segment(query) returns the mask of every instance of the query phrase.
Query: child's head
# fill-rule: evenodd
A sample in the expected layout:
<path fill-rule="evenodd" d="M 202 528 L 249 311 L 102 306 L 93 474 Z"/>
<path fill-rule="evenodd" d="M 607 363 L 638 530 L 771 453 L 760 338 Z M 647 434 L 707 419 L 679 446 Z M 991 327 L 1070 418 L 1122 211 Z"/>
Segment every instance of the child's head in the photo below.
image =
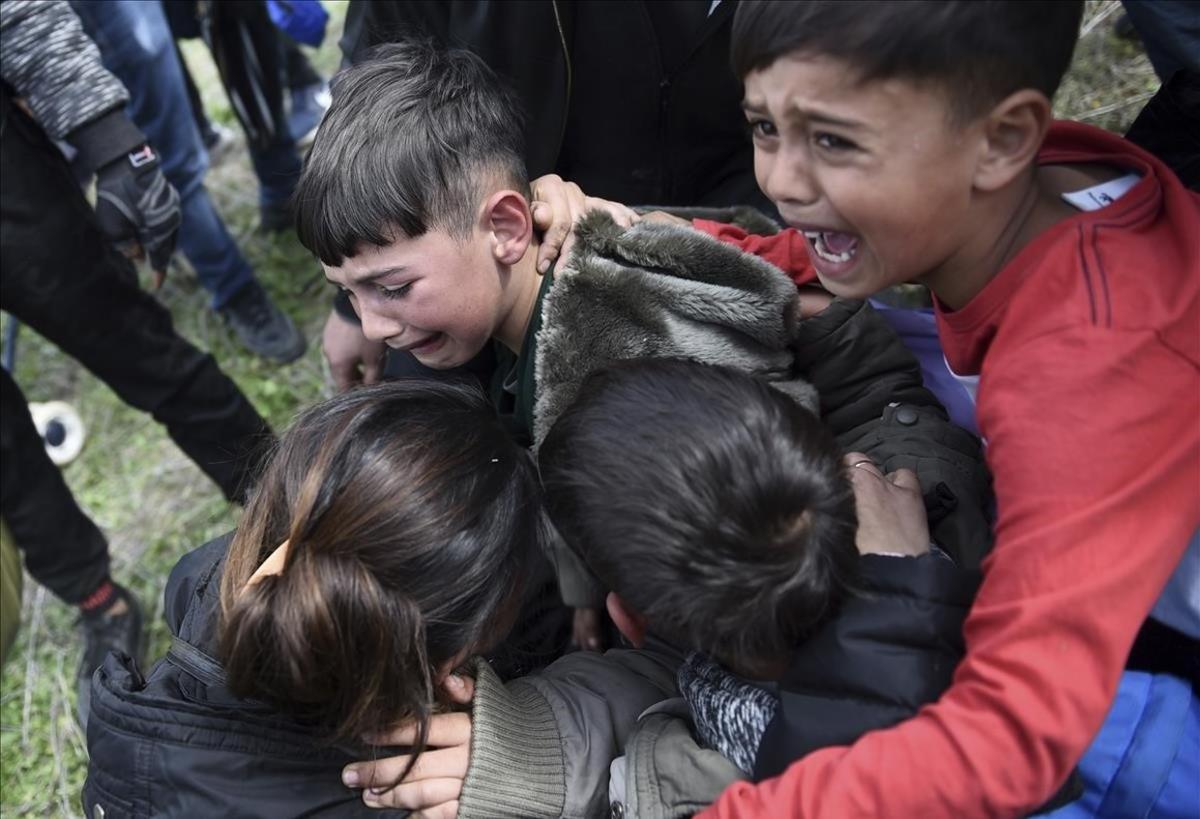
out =
<path fill-rule="evenodd" d="M 625 607 L 642 617 L 650 630 L 678 645 L 704 651 L 736 671 L 753 676 L 772 676 L 802 637 L 835 607 L 854 575 L 857 560 L 855 499 L 835 442 L 816 417 L 760 380 L 737 371 L 682 361 L 649 359 L 616 364 L 589 377 L 572 407 L 559 418 L 538 453 L 548 512 L 562 536 Z"/>
<path fill-rule="evenodd" d="M 470 655 L 498 642 L 511 624 L 540 548 L 542 525 L 537 477 L 527 454 L 511 442 L 482 396 L 467 387 L 420 382 L 400 382 L 344 393 L 305 412 L 285 434 L 247 508 L 229 551 L 221 588 L 220 650 L 232 692 L 268 702 L 313 726 L 318 733 L 332 739 L 352 739 L 411 717 L 427 720 L 439 681 Z M 284 540 L 289 542 L 281 572 L 250 577 Z"/>
<path fill-rule="evenodd" d="M 988 266 L 988 253 L 1010 223 L 1021 218 L 1033 162 L 1051 118 L 1049 102 L 1069 64 L 1082 10 L 1082 2 L 1014 0 L 943 0 L 892 2 L 768 2 L 749 0 L 739 5 L 732 34 L 733 69 L 745 80 L 745 107 L 752 126 L 758 182 L 790 224 L 806 232 L 813 261 L 823 283 L 838 295 L 864 296 L 900 281 L 923 280 L 942 296 L 954 297 L 953 287 L 945 284 L 957 271 Z"/>
<path fill-rule="evenodd" d="M 422 363 L 439 368 L 455 366 L 472 358 L 503 326 L 528 279 L 514 276 L 513 267 L 523 260 L 532 241 L 521 117 L 515 100 L 481 59 L 464 50 L 443 50 L 424 40 L 384 45 L 368 61 L 341 72 L 334 81 L 331 105 L 321 124 L 293 198 L 300 241 L 320 259 L 330 280 L 349 292 L 368 338 L 411 351 Z"/>

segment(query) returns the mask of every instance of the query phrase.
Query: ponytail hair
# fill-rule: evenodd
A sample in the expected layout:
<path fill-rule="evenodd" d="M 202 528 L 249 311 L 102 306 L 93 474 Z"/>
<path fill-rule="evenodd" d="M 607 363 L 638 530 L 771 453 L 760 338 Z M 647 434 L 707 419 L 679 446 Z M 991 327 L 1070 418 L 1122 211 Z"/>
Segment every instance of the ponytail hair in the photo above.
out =
<path fill-rule="evenodd" d="M 464 386 L 411 381 L 359 389 L 336 397 L 303 413 L 282 439 L 250 501 L 230 547 L 222 582 L 219 651 L 233 694 L 262 700 L 306 723 L 329 741 L 353 741 L 406 719 L 416 719 L 421 729 L 413 758 L 424 746 L 439 670 L 499 641 L 512 624 L 539 550 L 543 529 L 536 475 L 525 451 L 511 441 L 478 391 Z M 289 543 L 281 572 L 248 582 L 256 569 L 285 539 Z"/>

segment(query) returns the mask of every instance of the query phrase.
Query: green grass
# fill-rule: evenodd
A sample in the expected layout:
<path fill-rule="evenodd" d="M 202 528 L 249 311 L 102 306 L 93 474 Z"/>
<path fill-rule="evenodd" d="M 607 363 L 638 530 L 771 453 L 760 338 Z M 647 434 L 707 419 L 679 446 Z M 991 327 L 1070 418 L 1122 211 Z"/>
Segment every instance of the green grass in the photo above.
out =
<path fill-rule="evenodd" d="M 76 407 L 88 428 L 88 442 L 80 458 L 64 470 L 76 497 L 110 538 L 114 576 L 135 590 L 147 611 L 148 659 L 162 656 L 169 638 L 162 620 L 161 590 L 167 573 L 182 553 L 235 526 L 236 515 L 202 473 L 178 451 L 159 425 L 121 403 L 110 390 L 27 328 L 21 328 L 17 378 L 30 401 L 65 399 Z M 331 393 L 318 345 L 330 295 L 318 267 L 292 236 L 268 237 L 257 233 L 257 187 L 245 153 L 236 152 L 209 173 L 207 184 L 235 236 L 266 287 L 302 327 L 311 347 L 303 359 L 285 368 L 267 364 L 244 352 L 208 308 L 206 295 L 186 268 L 173 271 L 160 296 L 172 313 L 181 334 L 212 353 L 277 429 L 282 429 L 297 410 Z M 78 649 L 73 630 L 74 613 L 27 578 L 21 633 L 0 682 L 0 813 L 5 817 L 79 815 L 79 795 L 86 769 L 85 742 L 73 719 L 74 677 Z M 1119 10 L 1116 0 L 1093 0 L 1088 6 L 1084 36 L 1056 107 L 1059 116 L 1082 118 L 1113 130 L 1123 130 L 1158 83 L 1139 49 L 1112 36 L 1111 29 Z M 202 44 L 188 43 L 184 52 L 214 118 L 232 126 L 233 118 Z M 334 17 L 324 45 L 313 61 L 326 75 L 336 68 L 341 57 L 336 45 L 345 4 L 327 2 Z"/>

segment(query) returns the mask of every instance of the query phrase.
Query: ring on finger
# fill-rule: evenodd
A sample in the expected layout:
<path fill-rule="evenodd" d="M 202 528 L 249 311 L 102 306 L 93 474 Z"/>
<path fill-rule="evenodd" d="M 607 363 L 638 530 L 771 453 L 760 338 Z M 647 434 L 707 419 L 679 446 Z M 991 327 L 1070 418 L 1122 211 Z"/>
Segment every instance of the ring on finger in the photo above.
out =
<path fill-rule="evenodd" d="M 887 477 L 880 466 L 872 460 L 866 459 L 853 462 L 852 468 L 860 469 L 874 476 L 878 479 L 887 480 Z"/>

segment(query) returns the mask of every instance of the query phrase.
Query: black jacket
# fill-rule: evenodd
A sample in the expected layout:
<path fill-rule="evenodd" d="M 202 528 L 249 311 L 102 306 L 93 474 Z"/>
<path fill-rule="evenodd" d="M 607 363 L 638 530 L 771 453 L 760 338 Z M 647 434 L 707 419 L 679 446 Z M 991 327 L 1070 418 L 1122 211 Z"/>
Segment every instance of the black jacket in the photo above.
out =
<path fill-rule="evenodd" d="M 931 555 L 908 559 L 867 554 L 860 561 L 859 587 L 834 616 L 799 646 L 779 687 L 780 704 L 761 741 L 753 772 L 755 780 L 779 774 L 792 762 L 818 748 L 851 743 L 868 731 L 896 725 L 942 695 L 964 651 L 962 627 L 980 582 L 979 562 L 992 546 L 990 481 L 978 439 L 947 421 L 946 412 L 922 384 L 918 364 L 879 315 L 861 302 L 837 300 L 817 317 L 801 322 L 796 341 L 796 365 L 821 394 L 822 416 L 846 451 L 863 451 L 887 471 L 908 467 L 917 473 L 924 492 L 933 540 L 954 558 L 953 562 Z"/>
<path fill-rule="evenodd" d="M 524 0 L 354 0 L 348 11 L 341 45 L 348 63 L 362 62 L 373 47 L 406 36 L 426 34 L 444 44 L 467 48 L 480 56 L 515 90 L 527 117 L 525 130 L 527 166 L 531 177 L 554 172 L 579 184 L 586 193 L 631 204 L 724 206 L 749 203 L 770 214 L 776 212 L 754 182 L 752 147 L 741 109 L 742 86 L 729 67 L 730 32 L 737 3 L 727 0 L 710 11 L 710 0 L 612 2 Z"/>
<path fill-rule="evenodd" d="M 756 780 L 781 774 L 791 763 L 819 748 L 851 744 L 868 731 L 890 727 L 912 716 L 923 705 L 933 702 L 948 688 L 956 666 L 964 653 L 962 626 L 980 581 L 978 572 L 962 569 L 940 557 L 900 558 L 866 554 L 861 560 L 860 591 L 844 603 L 835 619 L 800 646 L 779 688 L 780 705 L 760 744 L 753 774 Z"/>
<path fill-rule="evenodd" d="M 401 817 L 408 812 L 367 809 L 359 792 L 341 785 L 341 770 L 349 762 L 399 753 L 385 749 L 321 746 L 311 730 L 264 704 L 235 698 L 225 685 L 223 670 L 214 659 L 219 585 L 230 535 L 223 536 L 184 556 L 170 574 L 164 596 L 164 615 L 174 639 L 169 653 L 143 677 L 130 657 L 110 654 L 92 682 L 92 710 L 88 725 L 89 770 L 82 795 L 85 816 L 97 816 L 95 806 L 102 806 L 106 819 L 158 816 L 196 817 Z M 547 590 L 554 588 L 547 565 L 544 582 L 525 609 L 517 630 L 525 640 L 518 645 L 511 642 L 489 659 L 503 677 L 517 676 L 545 663 L 547 656 L 532 656 L 544 640 L 560 647 L 569 631 L 569 617 L 539 609 Z"/>
<path fill-rule="evenodd" d="M 161 816 L 198 817 L 380 816 L 363 804 L 359 793 L 340 784 L 340 769 L 349 762 L 370 757 L 367 751 L 317 746 L 310 731 L 266 706 L 234 698 L 224 685 L 222 670 L 210 660 L 218 606 L 217 595 L 229 535 L 209 543 L 184 557 L 173 570 L 167 584 L 164 615 L 176 640 L 169 654 L 143 678 L 132 659 L 111 653 L 94 678 L 88 733 L 89 769 L 82 796 L 85 815 L 112 818 Z M 382 815 L 403 816 L 404 812 L 388 811 Z"/>

